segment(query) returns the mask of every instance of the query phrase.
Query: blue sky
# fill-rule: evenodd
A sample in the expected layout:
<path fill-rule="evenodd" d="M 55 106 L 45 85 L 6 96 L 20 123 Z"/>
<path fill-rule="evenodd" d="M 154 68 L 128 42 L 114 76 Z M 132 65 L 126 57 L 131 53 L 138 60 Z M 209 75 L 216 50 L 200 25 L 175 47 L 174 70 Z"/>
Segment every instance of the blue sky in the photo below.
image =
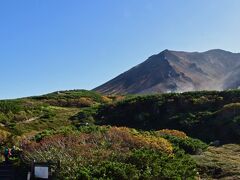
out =
<path fill-rule="evenodd" d="M 240 52 L 239 44 L 240 40 L 240 0 L 234 0 L 86 0 L 6 0 L 0 2 L 0 99 L 20 97 L 46 93 L 58 90 L 73 89 L 91 89 L 101 84 L 145 60 L 148 57 L 165 49 L 192 51 L 202 51 L 219 48 L 235 52 Z"/>

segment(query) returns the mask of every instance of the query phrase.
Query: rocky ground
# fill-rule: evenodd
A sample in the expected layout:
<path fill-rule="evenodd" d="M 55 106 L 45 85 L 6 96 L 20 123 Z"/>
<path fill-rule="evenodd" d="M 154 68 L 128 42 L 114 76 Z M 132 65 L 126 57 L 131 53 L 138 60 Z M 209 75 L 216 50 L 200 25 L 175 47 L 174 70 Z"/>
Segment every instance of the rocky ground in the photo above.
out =
<path fill-rule="evenodd" d="M 240 179 L 240 145 L 234 144 L 228 144 L 218 147 L 209 147 L 207 151 L 200 155 L 194 155 L 193 157 L 197 162 L 197 163 L 201 170 L 200 172 L 202 179 L 220 179 L 225 180 Z"/>

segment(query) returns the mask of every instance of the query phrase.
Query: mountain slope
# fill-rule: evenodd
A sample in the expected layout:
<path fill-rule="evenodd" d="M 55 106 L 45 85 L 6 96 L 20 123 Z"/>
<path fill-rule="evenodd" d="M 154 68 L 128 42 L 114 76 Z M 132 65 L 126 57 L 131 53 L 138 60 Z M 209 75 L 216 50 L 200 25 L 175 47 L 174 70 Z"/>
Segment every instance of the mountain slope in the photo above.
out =
<path fill-rule="evenodd" d="M 217 49 L 216 50 L 212 50 L 201 53 L 195 52 L 190 53 L 188 52 L 172 51 L 166 50 L 156 55 L 151 56 L 147 60 L 115 78 L 93 90 L 106 94 L 125 94 L 144 93 L 167 92 L 178 92 L 200 90 L 221 90 L 239 87 L 240 83 L 237 77 L 240 72 L 240 54 L 239 54 Z"/>

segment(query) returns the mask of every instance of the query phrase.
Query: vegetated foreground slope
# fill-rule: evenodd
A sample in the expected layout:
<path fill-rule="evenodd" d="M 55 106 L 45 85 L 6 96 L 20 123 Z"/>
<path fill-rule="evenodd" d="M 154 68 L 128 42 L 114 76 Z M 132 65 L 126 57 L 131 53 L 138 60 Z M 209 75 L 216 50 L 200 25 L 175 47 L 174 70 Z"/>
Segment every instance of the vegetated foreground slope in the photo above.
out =
<path fill-rule="evenodd" d="M 75 90 L 71 91 L 61 91 L 45 95 L 20 99 L 0 101 L 0 145 L 21 145 L 23 151 L 22 158 L 19 164 L 24 167 L 34 159 L 40 161 L 61 161 L 61 171 L 56 174 L 59 179 L 70 178 L 91 179 L 96 178 L 144 179 L 165 177 L 166 178 L 195 179 L 199 171 L 201 177 L 237 177 L 238 164 L 231 158 L 235 155 L 238 160 L 238 146 L 231 152 L 227 150 L 228 145 L 218 148 L 210 147 L 205 151 L 207 147 L 205 143 L 192 137 L 201 139 L 207 142 L 218 140 L 222 143 L 239 143 L 240 90 L 218 92 L 214 91 L 208 92 L 198 92 L 163 94 L 144 96 L 103 96 L 95 92 L 82 90 Z M 216 162 L 217 158 L 213 157 L 215 151 L 227 158 L 228 154 L 230 163 L 225 163 L 223 158 Z M 189 154 L 201 154 L 197 156 L 189 157 Z M 123 128 L 122 126 L 135 128 Z M 183 132 L 177 130 L 184 130 L 187 134 Z M 213 165 L 207 167 L 207 163 Z"/>
<path fill-rule="evenodd" d="M 26 166 L 30 165 L 33 160 L 40 161 L 46 161 L 61 162 L 60 170 L 56 170 L 55 177 L 58 179 L 126 179 L 144 179 L 175 178 L 185 179 L 186 177 L 192 179 L 197 177 L 196 162 L 187 154 L 193 154 L 200 150 L 203 150 L 208 146 L 199 140 L 188 137 L 185 133 L 176 131 L 167 130 L 152 132 L 144 132 L 133 129 L 107 126 L 94 126 L 94 119 L 89 118 L 85 121 L 93 124 L 88 126 L 86 123 L 76 122 L 79 114 L 88 112 L 90 114 L 96 113 L 100 105 L 112 103 L 124 97 L 105 97 L 93 92 L 76 90 L 74 91 L 62 91 L 36 97 L 32 97 L 14 100 L 8 100 L 0 101 L 1 122 L 0 135 L 0 147 L 16 145 L 23 150 L 20 159 L 13 159 L 14 163 L 18 172 L 18 179 L 26 179 L 26 175 L 27 171 Z"/>
<path fill-rule="evenodd" d="M 216 49 L 217 50 L 212 50 L 201 53 L 195 52 L 186 52 L 166 50 L 158 54 L 152 56 L 142 63 L 127 71 L 106 83 L 94 89 L 99 92 L 106 94 L 134 94 L 138 93 L 141 94 L 161 92 L 180 92 L 202 90 L 221 90 L 234 88 L 238 88 L 240 85 L 239 77 L 240 71 L 240 53 L 232 53 L 227 51 Z"/>
<path fill-rule="evenodd" d="M 43 132 L 36 135 L 32 140 L 28 141 L 23 144 L 23 156 L 24 162 L 30 163 L 32 159 L 39 161 L 61 161 L 60 170 L 57 170 L 56 179 L 121 179 L 125 180 L 132 179 L 194 179 L 198 176 L 195 162 L 187 153 L 193 153 L 197 150 L 205 150 L 207 145 L 198 140 L 192 139 L 182 132 L 167 130 L 152 132 L 142 132 L 132 129 L 122 127 L 90 126 L 83 126 L 77 129 L 73 128 L 63 129 L 56 131 L 52 130 Z"/>

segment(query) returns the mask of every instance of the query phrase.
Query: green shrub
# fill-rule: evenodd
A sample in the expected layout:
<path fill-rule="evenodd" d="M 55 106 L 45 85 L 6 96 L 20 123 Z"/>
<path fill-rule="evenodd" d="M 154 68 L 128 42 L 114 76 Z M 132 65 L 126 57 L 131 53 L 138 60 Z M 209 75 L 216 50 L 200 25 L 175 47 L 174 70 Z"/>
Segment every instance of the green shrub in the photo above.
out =
<path fill-rule="evenodd" d="M 129 163 L 136 166 L 139 171 L 141 172 L 140 179 L 186 179 L 186 178 L 190 179 L 194 179 L 196 176 L 196 170 L 195 172 L 196 165 L 194 161 L 188 156 L 183 153 L 179 153 L 172 156 L 162 153 L 151 150 L 143 149 L 139 149 L 141 150 L 135 150 L 129 157 L 127 161 Z"/>
<path fill-rule="evenodd" d="M 10 112 L 15 113 L 19 112 L 21 109 L 21 107 L 17 101 L 11 101 L 3 100 L 5 101 L 0 101 L 0 112 L 1 112 L 6 114 Z"/>
<path fill-rule="evenodd" d="M 43 131 L 36 134 L 33 139 L 34 141 L 39 142 L 44 138 L 52 135 L 59 134 L 66 135 L 70 134 L 74 134 L 75 131 L 77 133 L 76 129 L 72 126 L 65 126 L 63 127 L 62 127 L 56 130 L 52 129 L 50 130 L 46 129 L 48 130 L 43 130 Z"/>
<path fill-rule="evenodd" d="M 110 128 L 107 126 L 101 126 L 92 125 L 88 126 L 80 126 L 78 129 L 79 132 L 91 134 L 89 133 L 101 133 L 105 132 Z"/>
<path fill-rule="evenodd" d="M 123 180 L 127 180 L 132 179 L 130 180 L 139 179 L 139 173 L 140 175 L 139 169 L 138 171 L 134 165 L 133 165 L 120 162 L 114 162 L 107 161 L 100 163 L 98 166 L 93 169 L 92 177 L 94 178 L 101 179 L 101 178 L 104 179 Z"/>
<path fill-rule="evenodd" d="M 49 130 L 45 130 L 39 133 L 34 136 L 34 140 L 37 142 L 40 142 L 43 138 L 54 134 L 54 131 Z"/>
<path fill-rule="evenodd" d="M 188 137 L 189 138 L 182 138 L 174 136 L 168 135 L 163 135 L 162 137 L 168 140 L 178 149 L 182 149 L 187 153 L 191 154 L 195 154 L 204 150 L 209 146 L 200 140 Z"/>
<path fill-rule="evenodd" d="M 43 115 L 42 113 L 41 118 L 45 119 L 49 119 L 55 117 L 56 115 L 56 113 L 52 110 L 48 109 L 50 110 L 45 109 L 43 112 Z"/>
<path fill-rule="evenodd" d="M 77 179 L 85 180 L 89 180 L 93 179 L 90 177 L 92 177 L 91 173 L 92 175 L 92 170 L 89 168 L 85 167 L 81 167 L 77 173 L 76 175 Z"/>
<path fill-rule="evenodd" d="M 97 112 L 97 108 L 95 107 L 91 107 L 87 108 L 82 108 L 79 113 L 78 113 L 75 115 L 71 117 L 70 116 L 70 121 L 71 119 L 74 123 L 74 124 L 78 125 L 79 123 L 83 123 L 94 124 L 95 122 L 95 117 Z"/>
<path fill-rule="evenodd" d="M 10 119 L 6 116 L 6 114 L 0 112 L 0 123 L 6 124 L 5 123 Z"/>
<path fill-rule="evenodd" d="M 56 106 L 69 107 L 89 107 L 95 104 L 104 103 L 108 103 L 109 99 L 105 97 L 104 97 L 96 92 L 92 91 L 82 90 L 71 90 L 67 91 L 61 91 L 55 92 L 41 96 L 31 97 L 31 99 L 45 102 L 45 103 Z"/>

